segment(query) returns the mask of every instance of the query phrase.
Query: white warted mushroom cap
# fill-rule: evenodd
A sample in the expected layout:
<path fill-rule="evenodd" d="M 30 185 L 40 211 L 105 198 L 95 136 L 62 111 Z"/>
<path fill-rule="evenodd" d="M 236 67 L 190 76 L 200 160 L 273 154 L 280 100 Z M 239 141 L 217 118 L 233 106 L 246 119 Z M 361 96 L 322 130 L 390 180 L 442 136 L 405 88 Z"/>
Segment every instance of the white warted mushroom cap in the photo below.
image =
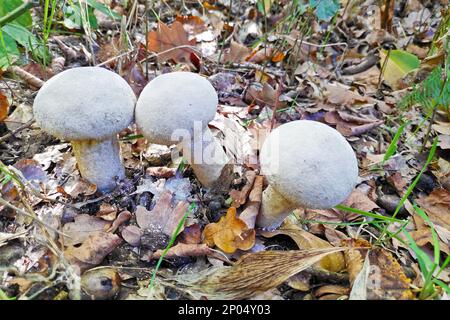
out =
<path fill-rule="evenodd" d="M 45 131 L 59 138 L 72 141 L 83 140 L 101 140 L 113 136 L 125 128 L 133 121 L 136 98 L 131 88 L 125 80 L 117 74 L 100 67 L 81 67 L 67 70 L 49 79 L 39 91 L 34 101 L 33 110 L 37 124 Z"/>
<path fill-rule="evenodd" d="M 320 122 L 305 120 L 300 120 L 281 125 L 270 134 L 264 143 L 260 155 L 262 173 L 265 174 L 271 186 L 293 204 L 306 208 L 330 208 L 344 201 L 351 193 L 357 181 L 358 175 L 358 166 L 356 157 L 352 148 L 343 136 L 336 130 Z"/>
<path fill-rule="evenodd" d="M 158 144 L 169 145 L 177 141 L 173 141 L 171 137 L 175 130 L 187 130 L 192 137 L 194 122 L 201 122 L 204 127 L 214 118 L 218 102 L 217 94 L 214 88 L 207 79 L 197 74 L 189 72 L 173 72 L 158 76 L 147 85 L 142 92 L 138 100 L 136 107 L 136 122 L 139 128 L 150 142 Z"/>

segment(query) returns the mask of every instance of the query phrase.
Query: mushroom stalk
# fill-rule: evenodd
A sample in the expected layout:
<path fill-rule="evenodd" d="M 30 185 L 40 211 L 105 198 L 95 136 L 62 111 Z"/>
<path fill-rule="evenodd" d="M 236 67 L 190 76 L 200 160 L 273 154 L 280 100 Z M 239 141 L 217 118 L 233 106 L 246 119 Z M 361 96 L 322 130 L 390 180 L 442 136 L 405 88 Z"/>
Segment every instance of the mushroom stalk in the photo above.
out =
<path fill-rule="evenodd" d="M 256 223 L 257 226 L 263 228 L 269 228 L 273 229 L 281 225 L 284 220 L 297 206 L 285 198 L 270 185 L 263 191 L 262 198 L 262 202 L 261 206 L 260 213 L 257 218 Z"/>
<path fill-rule="evenodd" d="M 197 178 L 204 187 L 209 188 L 213 188 L 217 185 L 227 183 L 223 181 L 231 177 L 230 166 L 230 159 L 226 154 L 222 147 L 217 142 L 208 127 L 206 127 L 198 135 L 195 133 L 193 138 L 182 141 L 179 146 L 183 151 L 184 156 L 192 167 Z"/>
<path fill-rule="evenodd" d="M 125 173 L 120 156 L 120 147 L 116 136 L 102 141 L 94 140 L 71 141 L 75 156 L 77 160 L 79 170 L 83 178 L 96 185 L 98 190 L 102 192 L 108 191 L 114 189 L 116 185 L 116 181 L 125 178 Z"/>

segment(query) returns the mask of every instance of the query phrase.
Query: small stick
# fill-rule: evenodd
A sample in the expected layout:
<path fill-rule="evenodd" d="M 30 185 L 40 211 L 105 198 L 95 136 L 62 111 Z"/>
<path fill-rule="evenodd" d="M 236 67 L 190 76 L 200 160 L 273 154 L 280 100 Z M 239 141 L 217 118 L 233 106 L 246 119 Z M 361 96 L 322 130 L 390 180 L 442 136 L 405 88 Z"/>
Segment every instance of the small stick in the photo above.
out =
<path fill-rule="evenodd" d="M 45 82 L 32 74 L 24 70 L 17 66 L 13 66 L 8 68 L 8 71 L 14 73 L 27 83 L 32 86 L 37 88 L 41 88 L 44 84 Z"/>
<path fill-rule="evenodd" d="M 6 140 L 10 137 L 13 136 L 19 132 L 29 127 L 36 122 L 34 121 L 36 120 L 32 119 L 31 120 L 25 123 L 16 129 L 6 134 L 1 137 L 0 138 L 0 143 L 4 142 Z"/>

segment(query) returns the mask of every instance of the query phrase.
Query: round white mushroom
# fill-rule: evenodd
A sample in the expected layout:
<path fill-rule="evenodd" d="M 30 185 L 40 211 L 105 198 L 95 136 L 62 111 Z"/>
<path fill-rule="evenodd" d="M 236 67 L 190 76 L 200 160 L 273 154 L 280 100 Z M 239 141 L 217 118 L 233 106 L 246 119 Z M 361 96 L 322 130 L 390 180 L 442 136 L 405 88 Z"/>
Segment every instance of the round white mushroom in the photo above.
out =
<path fill-rule="evenodd" d="M 336 130 L 320 122 L 305 120 L 300 120 L 281 125 L 270 133 L 263 145 L 260 157 L 262 173 L 267 177 L 269 185 L 263 193 L 261 210 L 257 220 L 257 226 L 272 229 L 278 227 L 293 210 L 300 207 L 318 209 L 331 208 L 345 200 L 351 193 L 357 181 L 358 175 L 358 166 L 356 157 L 352 148 L 343 136 Z"/>
<path fill-rule="evenodd" d="M 214 117 L 218 102 L 217 93 L 208 80 L 195 73 L 187 72 L 174 72 L 161 75 L 152 80 L 143 90 L 136 105 L 136 124 L 150 143 L 167 145 L 178 144 L 183 150 L 183 155 L 191 165 L 197 178 L 204 187 L 211 188 L 217 187 L 219 181 L 223 182 L 222 178 L 230 174 L 226 169 L 230 160 L 220 145 L 216 141 L 207 125 Z"/>
<path fill-rule="evenodd" d="M 37 124 L 45 131 L 61 139 L 71 141 L 81 175 L 90 182 L 96 185 L 99 191 L 104 192 L 112 190 L 116 185 L 116 180 L 124 178 L 125 173 L 120 156 L 120 151 L 117 134 L 124 129 L 133 121 L 136 98 L 131 88 L 124 79 L 115 73 L 99 67 L 81 67 L 67 70 L 49 79 L 39 91 L 34 101 L 33 110 Z"/>

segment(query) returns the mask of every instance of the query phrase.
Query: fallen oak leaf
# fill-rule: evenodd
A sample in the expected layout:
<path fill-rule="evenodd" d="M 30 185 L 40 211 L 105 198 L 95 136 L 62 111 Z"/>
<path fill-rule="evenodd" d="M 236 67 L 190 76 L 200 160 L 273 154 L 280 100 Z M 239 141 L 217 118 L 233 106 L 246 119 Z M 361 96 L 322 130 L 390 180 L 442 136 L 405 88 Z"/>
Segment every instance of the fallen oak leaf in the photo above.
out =
<path fill-rule="evenodd" d="M 227 253 L 234 253 L 237 249 L 244 250 L 248 250 L 252 248 L 255 243 L 255 229 L 249 229 L 246 223 L 242 220 L 236 217 L 236 208 L 230 207 L 227 211 L 226 215 L 221 217 L 218 223 L 211 223 L 206 226 L 203 232 L 204 241 L 207 245 L 212 246 L 216 245 L 218 247 L 223 251 Z"/>
<path fill-rule="evenodd" d="M 241 63 L 246 61 L 249 57 L 252 52 L 253 51 L 249 48 L 248 48 L 242 44 L 233 40 L 232 40 L 229 48 L 225 50 L 223 55 L 222 62 L 225 63 L 229 62 L 234 63 Z"/>
<path fill-rule="evenodd" d="M 171 60 L 177 63 L 182 62 L 189 62 L 191 55 L 195 52 L 189 47 L 195 45 L 196 39 L 188 40 L 188 36 L 182 25 L 179 21 L 175 21 L 170 27 L 162 22 L 158 22 L 158 27 L 156 31 L 151 31 L 147 34 L 148 46 L 148 51 L 158 53 L 157 59 L 159 63 Z"/>
<path fill-rule="evenodd" d="M 356 117 L 343 112 L 329 111 L 324 116 L 324 120 L 329 124 L 335 125 L 338 131 L 345 136 L 352 136 L 361 134 L 370 130 L 384 123 L 384 120 L 371 119 Z"/>
<path fill-rule="evenodd" d="M 281 94 L 278 98 L 278 103 L 276 102 L 277 98 L 277 89 L 275 89 L 270 85 L 266 82 L 262 84 L 256 83 L 251 84 L 245 94 L 245 100 L 250 103 L 254 103 L 255 102 L 262 107 L 266 105 L 273 107 L 277 106 L 280 109 L 286 106 L 285 96 Z"/>
<path fill-rule="evenodd" d="M 114 234 L 105 232 L 96 232 L 98 233 L 91 234 L 79 247 L 71 246 L 64 251 L 64 256 L 69 263 L 77 267 L 80 274 L 89 269 L 101 263 L 105 257 L 123 242 L 121 238 Z"/>
<path fill-rule="evenodd" d="M 175 205 L 171 204 L 174 200 L 174 195 L 169 190 L 165 190 L 160 195 L 154 207 L 151 211 L 146 210 L 146 208 L 142 206 L 138 206 L 135 214 L 137 223 L 141 229 L 157 230 L 162 232 L 167 236 L 171 237 L 182 219 L 188 208 L 189 204 L 184 201 L 178 201 Z M 180 232 L 183 230 L 184 226 L 178 231 Z"/>
<path fill-rule="evenodd" d="M 347 106 L 351 107 L 356 104 L 367 103 L 369 99 L 361 95 L 350 90 L 346 87 L 340 84 L 336 83 L 325 83 L 324 86 L 327 90 L 328 94 L 326 98 L 328 102 L 334 104 L 343 106 Z"/>
<path fill-rule="evenodd" d="M 62 231 L 64 235 L 61 239 L 65 246 L 70 246 L 79 244 L 83 242 L 90 236 L 100 231 L 104 231 L 110 226 L 110 222 L 104 220 L 97 217 L 91 216 L 87 214 L 80 214 L 75 217 L 74 222 L 67 223 L 63 226 Z"/>

